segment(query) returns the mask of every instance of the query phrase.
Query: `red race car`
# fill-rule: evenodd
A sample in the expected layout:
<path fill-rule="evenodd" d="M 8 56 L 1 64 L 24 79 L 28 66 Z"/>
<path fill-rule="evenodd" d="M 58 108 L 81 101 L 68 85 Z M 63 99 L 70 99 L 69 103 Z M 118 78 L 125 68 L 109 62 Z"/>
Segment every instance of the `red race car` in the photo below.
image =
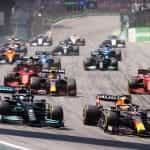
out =
<path fill-rule="evenodd" d="M 17 88 L 24 86 L 25 87 L 30 86 L 28 85 L 32 84 L 32 78 L 36 76 L 37 76 L 40 71 L 40 67 L 36 65 L 30 64 L 32 65 L 26 64 L 18 64 L 13 70 L 13 71 L 4 78 L 4 85 L 7 86 Z"/>
<path fill-rule="evenodd" d="M 136 76 L 130 77 L 132 78 L 128 80 L 128 89 L 129 93 L 136 94 L 150 94 L 150 68 L 146 69 L 140 69 L 139 68 L 138 73 Z"/>

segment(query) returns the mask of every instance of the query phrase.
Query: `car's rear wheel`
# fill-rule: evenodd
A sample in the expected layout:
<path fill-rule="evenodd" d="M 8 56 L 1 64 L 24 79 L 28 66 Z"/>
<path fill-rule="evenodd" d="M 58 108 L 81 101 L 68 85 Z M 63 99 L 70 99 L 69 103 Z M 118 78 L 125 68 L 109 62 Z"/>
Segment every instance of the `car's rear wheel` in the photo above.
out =
<path fill-rule="evenodd" d="M 67 85 L 68 93 L 69 96 L 76 96 L 77 94 L 77 90 L 76 83 L 75 79 L 68 79 Z"/>
<path fill-rule="evenodd" d="M 128 89 L 129 93 L 132 93 L 132 89 L 133 89 L 137 87 L 137 83 L 135 79 L 130 79 L 128 82 Z"/>
<path fill-rule="evenodd" d="M 56 91 L 59 97 L 60 96 L 66 96 L 67 94 L 67 84 L 66 80 L 58 80 L 56 84 Z"/>
<path fill-rule="evenodd" d="M 39 89 L 40 82 L 40 78 L 38 77 L 31 77 L 30 81 L 30 85 L 31 89 Z"/>
<path fill-rule="evenodd" d="M 100 116 L 100 113 L 97 107 L 98 106 L 92 105 L 85 105 L 83 109 L 83 124 L 88 125 L 96 125 Z"/>
<path fill-rule="evenodd" d="M 108 129 L 108 119 L 106 115 L 105 115 L 102 111 L 101 116 L 98 121 L 98 126 L 100 127 L 105 131 L 109 130 Z"/>
<path fill-rule="evenodd" d="M 59 58 L 55 58 L 54 61 L 54 65 L 52 65 L 58 69 L 61 69 L 61 60 Z"/>
<path fill-rule="evenodd" d="M 9 86 L 10 81 L 11 82 L 14 82 L 20 79 L 19 78 L 19 77 L 16 76 L 12 74 L 8 74 L 5 78 L 4 76 L 4 84 L 5 86 Z"/>
<path fill-rule="evenodd" d="M 63 124 L 64 117 L 63 108 L 61 106 L 57 105 L 49 105 L 48 114 L 48 118 L 59 121 L 59 124 L 56 126 L 54 127 L 61 127 Z"/>
<path fill-rule="evenodd" d="M 107 131 L 108 130 L 108 126 L 112 126 L 112 130 L 114 130 L 115 128 L 115 130 L 119 128 L 119 119 L 120 115 L 119 117 L 119 112 L 118 112 L 114 110 L 106 110 L 108 111 L 104 111 L 102 112 L 98 122 L 98 126 L 104 129 L 104 131 Z"/>
<path fill-rule="evenodd" d="M 9 107 L 9 103 L 8 102 L 4 100 L 5 101 L 0 100 L 0 114 L 4 115 L 8 113 Z"/>

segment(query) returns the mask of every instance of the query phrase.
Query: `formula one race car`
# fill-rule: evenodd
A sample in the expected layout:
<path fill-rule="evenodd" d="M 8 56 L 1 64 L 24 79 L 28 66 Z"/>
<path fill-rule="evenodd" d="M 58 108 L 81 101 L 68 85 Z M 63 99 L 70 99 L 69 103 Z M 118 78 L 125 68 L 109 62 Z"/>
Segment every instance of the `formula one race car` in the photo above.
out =
<path fill-rule="evenodd" d="M 114 54 L 115 53 L 111 53 L 111 55 L 108 51 L 106 54 L 106 51 L 100 51 L 102 52 L 96 51 L 94 51 L 91 55 L 91 57 L 87 58 L 83 63 L 84 69 L 87 70 L 94 70 L 98 69 L 101 70 L 106 70 L 110 69 L 111 70 L 118 70 L 118 60 Z"/>
<path fill-rule="evenodd" d="M 32 77 L 30 81 L 31 81 L 30 87 L 33 93 L 36 94 L 49 94 L 53 96 L 76 96 L 77 92 L 76 86 L 76 82 L 75 79 L 70 78 L 63 76 L 65 75 L 65 71 L 63 70 L 57 70 L 53 69 L 55 70 L 43 70 L 43 72 L 38 76 Z"/>
<path fill-rule="evenodd" d="M 35 54 L 35 56 L 29 56 L 31 57 L 26 56 L 22 58 L 22 63 L 27 64 L 29 64 L 37 66 L 40 65 L 38 66 L 42 69 L 41 70 L 45 69 L 49 69 L 53 68 L 57 69 L 61 69 L 61 62 L 60 58 L 59 58 L 52 56 L 50 52 L 46 51 L 36 51 Z"/>
<path fill-rule="evenodd" d="M 76 88 L 76 82 L 74 79 L 70 78 L 68 78 L 64 76 L 65 72 L 64 70 L 55 70 L 57 69 L 49 70 L 40 70 L 42 69 L 38 66 L 36 66 L 18 65 L 18 66 L 14 68 L 13 72 L 4 77 L 4 86 L 0 87 L 0 91 L 4 92 L 8 92 L 15 91 L 9 87 L 15 88 L 26 87 L 30 88 L 33 93 L 36 94 L 42 94 L 40 95 L 46 94 L 62 96 L 67 96 L 65 95 L 72 96 L 76 96 L 77 89 Z"/>
<path fill-rule="evenodd" d="M 79 54 L 79 46 L 71 44 L 66 41 L 62 42 L 64 41 L 61 41 L 58 46 L 55 47 L 52 52 L 52 55 L 57 56 L 55 55 L 61 56 L 59 55 L 68 56 L 78 56 Z"/>
<path fill-rule="evenodd" d="M 34 38 L 33 40 L 29 41 L 31 47 L 32 46 L 51 46 L 53 42 L 52 41 L 52 37 L 45 36 L 43 35 L 39 35 L 39 36 Z"/>
<path fill-rule="evenodd" d="M 74 35 L 70 36 L 68 39 L 64 40 L 69 43 L 68 44 L 76 45 L 81 46 L 85 46 L 86 42 L 85 39 L 80 37 L 76 35 Z"/>
<path fill-rule="evenodd" d="M 89 125 L 96 125 L 103 129 L 105 131 L 109 131 L 111 126 L 111 131 L 115 132 L 113 133 L 118 133 L 122 131 L 119 129 L 123 128 L 126 129 L 126 133 L 129 129 L 133 135 L 133 133 L 139 135 L 149 134 L 150 128 L 150 110 L 145 109 L 145 110 L 139 108 L 139 106 L 132 103 L 131 100 L 131 96 L 129 95 L 117 95 L 117 96 L 102 94 L 100 94 L 96 96 L 96 105 L 86 105 L 83 110 L 83 120 L 84 124 Z M 102 101 L 108 101 L 115 102 L 115 105 L 111 107 L 106 107 L 106 109 L 104 105 L 102 105 Z"/>
<path fill-rule="evenodd" d="M 143 94 L 145 93 L 150 94 L 150 68 L 146 69 L 138 69 L 138 73 L 135 77 L 134 75 L 130 80 L 129 78 L 128 85 L 128 89 L 129 93 L 136 94 Z"/>
<path fill-rule="evenodd" d="M 23 54 L 17 52 L 16 50 L 10 48 L 6 50 L 0 50 L 0 64 L 4 64 L 9 63 L 7 64 L 19 63 L 23 60 L 22 59 Z"/>
<path fill-rule="evenodd" d="M 33 77 L 39 75 L 37 74 L 41 71 L 41 67 L 38 65 L 21 64 L 23 63 L 19 64 L 13 69 L 13 71 L 6 76 L 4 78 L 4 85 L 10 87 L 18 88 L 19 87 L 25 86 L 25 87 L 30 85 L 31 82 L 32 84 L 32 79 Z"/>
<path fill-rule="evenodd" d="M 52 52 L 44 51 L 36 51 L 36 54 L 35 52 L 37 63 L 40 65 L 42 65 L 42 69 L 49 69 L 54 68 L 59 70 L 60 68 L 61 70 L 61 62 L 60 58 L 52 56 L 51 53 Z"/>
<path fill-rule="evenodd" d="M 4 99 L 1 99 L 0 102 L 0 121 L 1 123 L 20 124 L 25 124 L 31 126 L 42 127 L 49 126 L 58 128 L 64 126 L 63 117 L 63 110 L 61 106 L 54 106 L 46 103 L 46 100 L 34 100 L 34 96 L 32 94 L 26 93 L 16 93 L 11 96 L 13 97 L 4 97 Z"/>
<path fill-rule="evenodd" d="M 109 44 L 110 45 L 114 48 L 125 48 L 126 46 L 126 45 L 125 41 L 120 39 L 116 36 L 110 36 L 108 39 L 103 41 L 101 45 L 105 46 L 105 45 Z"/>
<path fill-rule="evenodd" d="M 117 59 L 119 60 L 117 61 L 121 61 L 122 59 L 122 54 L 120 49 L 115 49 L 111 47 L 113 46 L 109 45 L 104 45 L 106 46 L 102 46 L 95 50 L 91 52 L 91 56 L 97 56 L 102 55 L 103 57 L 103 55 L 107 56 L 114 57 Z"/>
<path fill-rule="evenodd" d="M 25 55 L 27 54 L 27 47 L 24 41 L 19 39 L 13 38 L 12 38 L 8 40 L 8 42 L 3 45 L 2 46 L 0 49 L 3 50 L 12 49 L 16 51 L 17 53 L 21 53 Z"/>

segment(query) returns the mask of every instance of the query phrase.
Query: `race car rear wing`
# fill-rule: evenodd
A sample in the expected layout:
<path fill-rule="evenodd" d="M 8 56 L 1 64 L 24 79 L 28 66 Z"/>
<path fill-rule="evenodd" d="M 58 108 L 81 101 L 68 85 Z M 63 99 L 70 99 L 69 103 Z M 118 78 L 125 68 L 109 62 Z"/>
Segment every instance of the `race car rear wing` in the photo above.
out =
<path fill-rule="evenodd" d="M 115 102 L 122 97 L 126 97 L 127 99 L 131 100 L 131 95 L 115 95 L 101 94 L 97 94 L 96 99 L 98 99 L 102 101 Z"/>
<path fill-rule="evenodd" d="M 53 54 L 49 51 L 37 51 L 36 50 L 35 55 L 51 55 Z"/>
<path fill-rule="evenodd" d="M 138 74 L 142 74 L 145 75 L 150 73 L 150 68 L 146 68 L 148 69 L 138 69 Z"/>
<path fill-rule="evenodd" d="M 16 91 L 16 89 L 12 87 L 4 86 L 0 86 L 0 93 L 15 93 Z"/>
<path fill-rule="evenodd" d="M 36 60 L 40 57 L 36 56 L 23 56 L 21 59 L 25 61 L 29 60 L 30 59 Z"/>
<path fill-rule="evenodd" d="M 18 88 L 6 86 L 0 86 L 0 93 L 8 93 L 12 94 L 16 93 L 21 94 L 31 94 L 31 90 L 29 88 L 25 87 L 18 87 Z"/>
<path fill-rule="evenodd" d="M 48 73 L 55 72 L 59 74 L 65 74 L 65 69 L 57 70 L 53 69 L 55 70 L 51 69 L 51 70 L 44 69 L 43 68 L 42 73 Z"/>

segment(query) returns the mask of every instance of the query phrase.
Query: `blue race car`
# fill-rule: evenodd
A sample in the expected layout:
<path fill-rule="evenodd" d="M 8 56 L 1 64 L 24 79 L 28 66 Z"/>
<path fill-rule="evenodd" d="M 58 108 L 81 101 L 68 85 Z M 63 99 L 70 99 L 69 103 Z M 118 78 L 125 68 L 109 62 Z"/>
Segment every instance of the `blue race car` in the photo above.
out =
<path fill-rule="evenodd" d="M 99 48 L 91 52 L 91 56 L 98 56 L 98 55 L 102 56 L 115 57 L 117 59 L 119 60 L 117 61 L 121 61 L 122 60 L 122 56 L 121 51 L 120 49 L 115 49 L 111 47 L 113 46 L 109 45 L 104 45 L 106 46 L 101 45 Z"/>
<path fill-rule="evenodd" d="M 60 68 L 61 70 L 61 62 L 60 58 L 57 58 L 51 55 L 49 52 L 45 51 L 36 51 L 35 54 L 35 56 L 26 57 L 26 56 L 21 59 L 24 60 L 20 63 L 23 63 L 31 65 L 36 65 L 37 67 L 37 65 L 42 69 L 49 69 L 47 70 L 54 68 L 59 70 Z"/>
<path fill-rule="evenodd" d="M 111 48 L 107 47 L 103 47 L 105 48 L 95 50 L 91 52 L 91 57 L 90 57 L 85 60 L 84 61 L 83 63 L 85 71 L 86 70 L 97 70 L 95 69 L 104 70 L 109 70 L 107 69 L 114 70 L 118 70 L 118 61 L 119 61 L 118 57 L 115 52 L 115 50 L 114 52 Z"/>
<path fill-rule="evenodd" d="M 41 67 L 44 69 L 49 69 L 53 68 L 57 69 L 61 69 L 61 60 L 59 58 L 52 56 L 50 52 L 46 51 L 36 51 L 36 53 L 35 54 L 38 59 L 37 58 L 37 63 L 38 63 L 43 66 Z"/>

